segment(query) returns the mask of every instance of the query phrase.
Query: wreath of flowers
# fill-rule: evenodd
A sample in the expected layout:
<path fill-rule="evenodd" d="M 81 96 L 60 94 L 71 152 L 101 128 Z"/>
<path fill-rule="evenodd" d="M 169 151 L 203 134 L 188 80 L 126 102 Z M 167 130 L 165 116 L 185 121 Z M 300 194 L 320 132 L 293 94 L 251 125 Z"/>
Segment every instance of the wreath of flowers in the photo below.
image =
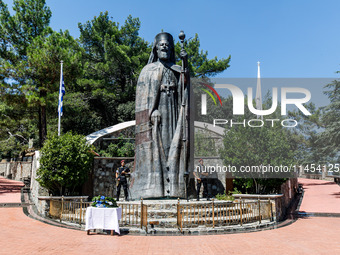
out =
<path fill-rule="evenodd" d="M 114 208 L 118 207 L 115 199 L 111 197 L 99 196 L 95 196 L 97 197 L 93 197 L 92 201 L 93 201 L 92 205 L 91 205 L 92 207 L 105 208 Z"/>

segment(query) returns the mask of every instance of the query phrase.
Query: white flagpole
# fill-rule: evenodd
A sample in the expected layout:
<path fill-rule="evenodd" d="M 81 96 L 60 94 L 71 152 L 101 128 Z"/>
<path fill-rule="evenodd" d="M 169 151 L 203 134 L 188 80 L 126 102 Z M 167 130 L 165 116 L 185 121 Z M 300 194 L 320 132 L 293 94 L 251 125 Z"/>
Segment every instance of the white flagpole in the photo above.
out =
<path fill-rule="evenodd" d="M 58 136 L 60 136 L 61 124 L 61 105 L 62 101 L 61 103 L 62 94 L 63 72 L 63 61 L 61 61 L 61 65 L 60 82 L 59 93 L 58 110 Z"/>
<path fill-rule="evenodd" d="M 260 62 L 257 62 L 258 67 L 257 80 L 257 85 L 255 101 L 256 101 L 256 106 L 257 110 L 262 110 L 262 101 L 261 84 L 260 67 Z M 258 115 L 257 118 L 261 118 L 263 121 L 263 115 Z"/>

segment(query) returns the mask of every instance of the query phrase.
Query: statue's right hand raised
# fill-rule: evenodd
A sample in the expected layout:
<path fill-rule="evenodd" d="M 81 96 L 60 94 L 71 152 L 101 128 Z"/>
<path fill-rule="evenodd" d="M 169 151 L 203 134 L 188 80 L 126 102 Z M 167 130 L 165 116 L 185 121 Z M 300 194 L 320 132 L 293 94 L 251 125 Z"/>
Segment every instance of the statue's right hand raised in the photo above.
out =
<path fill-rule="evenodd" d="M 153 125 L 157 124 L 157 125 L 159 124 L 161 119 L 161 115 L 159 111 L 157 110 L 155 110 L 151 115 L 151 122 Z"/>

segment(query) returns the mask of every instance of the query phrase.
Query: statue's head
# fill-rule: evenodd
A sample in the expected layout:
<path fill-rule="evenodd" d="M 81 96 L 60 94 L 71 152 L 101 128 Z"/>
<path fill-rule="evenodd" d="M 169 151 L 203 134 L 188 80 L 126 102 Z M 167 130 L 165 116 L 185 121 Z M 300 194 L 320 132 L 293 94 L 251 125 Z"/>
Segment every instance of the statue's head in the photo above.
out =
<path fill-rule="evenodd" d="M 171 34 L 164 32 L 157 34 L 155 38 L 153 47 L 149 60 L 148 64 L 149 63 L 155 62 L 159 60 L 168 61 L 174 63 L 175 63 L 175 59 L 174 44 L 173 38 Z"/>

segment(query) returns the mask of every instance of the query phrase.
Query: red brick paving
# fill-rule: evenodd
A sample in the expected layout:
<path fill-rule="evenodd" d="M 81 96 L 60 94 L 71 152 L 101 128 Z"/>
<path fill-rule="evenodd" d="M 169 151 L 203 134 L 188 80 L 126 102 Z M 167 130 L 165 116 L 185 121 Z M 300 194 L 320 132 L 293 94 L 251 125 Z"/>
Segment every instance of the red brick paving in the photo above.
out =
<path fill-rule="evenodd" d="M 23 213 L 21 208 L 2 208 L 0 212 L 1 229 L 0 234 L 0 254 L 111 254 L 115 253 L 126 254 L 262 254 L 340 254 L 340 218 L 329 218 L 319 217 L 298 219 L 295 223 L 279 229 L 250 233 L 198 236 L 125 236 L 93 235 L 87 236 L 85 231 L 79 231 L 60 228 L 45 224 L 27 217 Z M 330 196 L 322 196 L 322 204 L 310 197 L 319 189 L 323 190 L 327 186 L 326 182 L 315 180 L 299 180 L 304 184 L 321 184 L 319 185 L 307 185 L 309 192 L 305 194 L 304 211 L 314 210 L 323 211 L 328 206 L 330 211 L 340 213 L 333 204 L 334 198 Z M 340 186 L 334 186 L 335 192 L 340 192 Z M 314 206 L 313 201 L 320 206 Z"/>
<path fill-rule="evenodd" d="M 299 182 L 303 184 L 304 190 L 304 197 L 299 211 L 311 212 L 330 213 L 340 213 L 340 187 L 336 183 L 328 181 L 317 180 L 309 179 L 299 179 Z"/>
<path fill-rule="evenodd" d="M 0 177 L 0 203 L 5 203 L 9 202 L 16 203 L 20 203 L 21 201 L 20 202 L 21 187 L 25 186 L 24 185 L 22 182 L 10 180 Z"/>

